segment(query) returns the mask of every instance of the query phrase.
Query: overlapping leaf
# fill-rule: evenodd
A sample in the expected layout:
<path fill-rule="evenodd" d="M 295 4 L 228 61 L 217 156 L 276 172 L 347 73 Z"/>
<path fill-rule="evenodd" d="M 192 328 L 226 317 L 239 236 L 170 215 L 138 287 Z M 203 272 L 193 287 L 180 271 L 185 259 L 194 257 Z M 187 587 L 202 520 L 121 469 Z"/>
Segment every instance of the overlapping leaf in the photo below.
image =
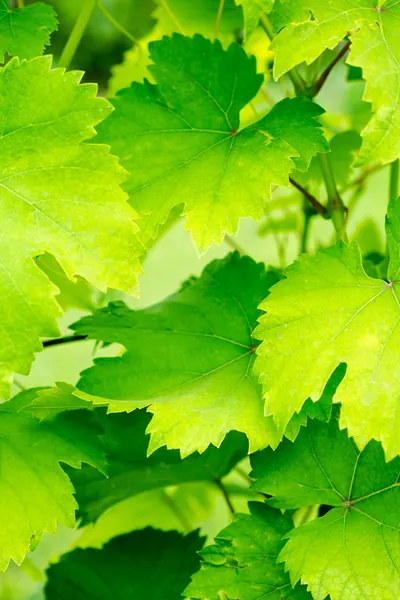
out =
<path fill-rule="evenodd" d="M 63 556 L 58 564 L 52 565 L 48 571 L 48 581 L 45 588 L 46 600 L 87 600 L 92 597 L 98 600 L 134 599 L 147 600 L 178 600 L 189 581 L 191 575 L 197 570 L 199 561 L 197 553 L 204 541 L 195 532 L 185 537 L 175 531 L 163 532 L 151 529 L 136 532 L 115 538 L 105 545 L 102 550 L 92 549 L 76 550 Z"/>
<path fill-rule="evenodd" d="M 355 600 L 376 599 L 395 600 L 400 595 L 400 565 L 399 542 L 400 521 L 399 500 L 400 458 L 387 463 L 380 445 L 373 440 L 361 453 L 345 431 L 339 431 L 337 421 L 334 417 L 328 425 L 315 421 L 302 430 L 294 443 L 285 440 L 274 453 L 270 448 L 257 454 L 252 458 L 253 475 L 257 480 L 253 488 L 274 496 L 267 502 L 279 508 L 296 508 L 316 504 L 323 504 L 333 508 L 324 516 L 291 531 L 288 535 L 289 540 L 280 554 L 280 560 L 285 562 L 293 584 L 300 580 L 308 586 L 315 600 L 323 600 L 328 596 L 333 600 L 348 598 Z"/>
<path fill-rule="evenodd" d="M 286 25 L 274 40 L 273 47 L 276 51 L 275 76 L 278 77 L 296 65 L 304 61 L 310 64 L 327 48 L 333 49 L 350 31 L 352 44 L 348 63 L 363 69 L 363 76 L 367 83 L 363 100 L 371 103 L 375 115 L 362 133 L 363 143 L 359 157 L 359 165 L 375 161 L 390 162 L 400 157 L 400 104 L 399 100 L 400 78 L 400 6 L 395 0 L 388 0 L 384 3 L 373 0 L 330 0 L 323 2 L 316 0 L 282 0 L 275 3 L 272 17 L 277 30 Z"/>
<path fill-rule="evenodd" d="M 279 277 L 273 272 L 266 272 L 263 265 L 254 263 L 250 258 L 234 254 L 221 261 L 216 261 L 208 265 L 200 278 L 186 283 L 179 292 L 159 304 L 140 311 L 129 310 L 124 304 L 116 303 L 72 325 L 76 333 L 85 334 L 94 339 L 122 344 L 128 350 L 120 357 L 95 359 L 95 366 L 84 372 L 78 386 L 81 390 L 102 398 L 109 398 L 110 411 L 123 411 L 149 405 L 154 416 L 148 430 L 151 434 L 150 451 L 165 445 L 169 448 L 179 448 L 183 456 L 197 450 L 202 452 L 211 444 L 219 446 L 227 433 L 233 429 L 247 433 L 252 451 L 278 441 L 272 420 L 264 417 L 259 385 L 251 373 L 255 348 L 252 336 L 252 330 L 260 313 L 257 307 L 269 288 Z M 96 404 L 105 401 L 93 399 Z"/>
<path fill-rule="evenodd" d="M 249 506 L 252 515 L 235 514 L 232 524 L 218 534 L 215 545 L 205 547 L 200 553 L 202 559 L 201 568 L 193 577 L 185 593 L 191 598 L 205 600 L 219 600 L 223 598 L 230 600 L 256 600 L 267 597 L 271 600 L 306 600 L 312 598 L 303 586 L 297 586 L 294 590 L 282 565 L 277 564 L 278 555 L 284 543 L 283 537 L 294 525 L 288 513 L 283 514 L 260 503 L 251 502 Z"/>
<path fill-rule="evenodd" d="M 23 8 L 10 9 L 10 3 L 6 0 L 0 0 L 0 62 L 4 62 L 6 52 L 12 56 L 17 56 L 21 59 L 30 59 L 42 54 L 45 46 L 50 43 L 50 35 L 57 27 L 57 21 L 55 13 L 53 9 L 50 5 L 39 2 Z"/>
<path fill-rule="evenodd" d="M 215 481 L 226 475 L 247 453 L 247 441 L 243 435 L 233 431 L 224 441 L 219 449 L 210 446 L 202 455 L 196 453 L 182 460 L 177 451 L 172 451 L 162 448 L 149 457 L 146 456 L 149 439 L 145 432 L 151 416 L 143 411 L 136 411 L 129 415 L 124 414 L 108 415 L 97 410 L 97 418 L 105 433 L 101 438 L 105 448 L 108 462 L 107 477 L 89 466 L 79 471 L 69 471 L 75 487 L 81 515 L 84 522 L 91 522 L 97 519 L 105 510 L 119 502 L 145 491 L 186 482 L 201 481 Z"/>
<path fill-rule="evenodd" d="M 250 35 L 254 30 L 257 26 L 260 19 L 263 13 L 268 13 L 272 10 L 273 6 L 274 0 L 236 0 L 237 4 L 242 6 L 244 17 L 244 28 L 246 37 Z"/>
<path fill-rule="evenodd" d="M 80 412 L 73 415 L 62 415 L 45 423 L 41 423 L 36 419 L 20 412 L 23 407 L 30 401 L 34 394 L 24 394 L 1 406 L 0 414 L 0 449 L 1 461 L 0 484 L 0 569 L 5 570 L 10 560 L 21 563 L 33 540 L 39 540 L 45 531 L 54 533 L 58 522 L 72 527 L 75 523 L 75 512 L 77 505 L 73 495 L 74 490 L 72 484 L 60 465 L 61 461 L 77 469 L 85 462 L 104 471 L 106 465 L 101 444 L 98 437 L 99 428 L 93 421 L 90 414 Z"/>
<path fill-rule="evenodd" d="M 139 212 L 142 242 L 155 236 L 159 225 L 164 222 L 173 206 L 184 202 L 187 227 L 191 232 L 199 251 L 204 251 L 212 244 L 221 242 L 226 232 L 236 233 L 239 217 L 261 218 L 265 199 L 269 197 L 271 184 L 288 185 L 288 175 L 296 167 L 306 169 L 313 155 L 327 150 L 327 143 L 316 120 L 322 110 L 316 105 L 304 99 L 285 100 L 274 108 L 271 113 L 250 127 L 240 130 L 239 111 L 253 99 L 262 84 L 262 75 L 257 75 L 254 57 L 249 58 L 241 48 L 233 43 L 225 52 L 217 40 L 213 43 L 197 35 L 189 39 L 178 34 L 150 44 L 152 64 L 149 68 L 158 85 L 134 83 L 128 90 L 121 91 L 114 103 L 116 111 L 100 128 L 100 139 L 111 146 L 131 175 L 125 186 L 132 203 Z"/>
<path fill-rule="evenodd" d="M 69 278 L 79 274 L 103 289 L 108 286 L 131 291 L 136 290 L 136 275 L 140 269 L 137 258 L 141 251 L 134 235 L 136 228 L 131 220 L 134 213 L 125 201 L 125 195 L 118 185 L 127 176 L 106 147 L 82 142 L 94 136 L 94 127 L 111 111 L 108 102 L 95 96 L 97 86 L 90 84 L 79 85 L 81 74 L 76 72 L 64 73 L 62 69 L 50 70 L 51 58 L 45 57 L 19 63 L 17 58 L 12 60 L 0 71 L 0 149 L 1 159 L 0 182 L 1 253 L 0 266 L 0 285 L 2 342 L 0 352 L 0 379 L 9 380 L 12 370 L 27 374 L 33 358 L 33 352 L 42 349 L 38 337 L 57 335 L 56 317 L 60 316 L 60 310 L 53 297 L 57 290 L 34 263 L 33 257 L 46 252 L 53 253 Z M 7 394 L 4 386 L 0 390 Z"/>
<path fill-rule="evenodd" d="M 267 414 L 273 414 L 279 430 L 283 431 L 293 414 L 299 411 L 307 398 L 317 399 L 332 371 L 341 363 L 347 363 L 347 372 L 335 395 L 334 401 L 342 403 L 341 426 L 348 428 L 351 434 L 362 447 L 371 439 L 380 440 L 389 459 L 400 453 L 398 408 L 400 387 L 400 376 L 398 371 L 400 332 L 400 304 L 398 293 L 400 266 L 399 250 L 400 238 L 399 218 L 400 212 L 400 199 L 390 203 L 386 229 L 390 255 L 388 274 L 389 283 L 368 277 L 363 269 L 360 254 L 355 242 L 349 246 L 343 243 L 318 251 L 315 256 L 303 256 L 286 270 L 286 278 L 275 286 L 262 306 L 268 313 L 263 317 L 255 335 L 264 340 L 260 347 L 256 368 L 264 385 Z"/>

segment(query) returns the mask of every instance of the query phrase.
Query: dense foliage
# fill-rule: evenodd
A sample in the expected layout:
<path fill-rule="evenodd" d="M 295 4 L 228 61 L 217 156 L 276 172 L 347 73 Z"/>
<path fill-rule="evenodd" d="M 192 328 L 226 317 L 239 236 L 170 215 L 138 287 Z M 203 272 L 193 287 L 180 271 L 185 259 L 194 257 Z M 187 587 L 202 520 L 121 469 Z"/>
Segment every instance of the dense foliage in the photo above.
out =
<path fill-rule="evenodd" d="M 0 598 L 16 600 L 262 600 L 397 600 L 400 596 L 400 372 L 400 194 L 400 2 L 391 0 L 54 0 L 48 2 L 0 0 L 0 251 L 0 398 Z"/>

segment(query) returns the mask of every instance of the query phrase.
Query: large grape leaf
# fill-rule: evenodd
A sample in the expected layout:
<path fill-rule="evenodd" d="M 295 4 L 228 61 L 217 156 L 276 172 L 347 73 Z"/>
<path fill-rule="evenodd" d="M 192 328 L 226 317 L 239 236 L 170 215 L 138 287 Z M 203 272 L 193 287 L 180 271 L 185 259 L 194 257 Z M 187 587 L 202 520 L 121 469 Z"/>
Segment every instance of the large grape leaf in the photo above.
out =
<path fill-rule="evenodd" d="M 333 508 L 327 514 L 293 530 L 287 536 L 289 540 L 280 554 L 280 560 L 285 562 L 293 584 L 300 580 L 307 584 L 315 600 L 324 600 L 329 593 L 331 600 L 356 599 L 396 600 L 400 593 L 400 563 L 399 540 L 400 522 L 399 499 L 400 458 L 386 463 L 381 445 L 373 440 L 361 453 L 345 431 L 339 431 L 336 417 L 329 424 L 313 421 L 301 431 L 294 444 L 285 439 L 275 452 L 269 449 L 258 453 L 252 458 L 253 475 L 257 480 L 253 487 L 274 497 L 267 501 L 277 508 L 296 508 L 316 504 L 323 504 Z"/>
<path fill-rule="evenodd" d="M 197 552 L 203 544 L 203 539 L 195 532 L 185 537 L 174 531 L 164 532 L 149 528 L 114 538 L 101 549 L 78 549 L 63 556 L 59 563 L 51 566 L 47 572 L 48 580 L 45 589 L 46 600 L 87 600 L 91 598 L 98 600 L 136 599 L 145 600 L 179 600 L 193 573 L 197 570 L 199 562 Z"/>
<path fill-rule="evenodd" d="M 394 0 L 388 0 L 383 4 L 375 0 L 328 0 L 324 2 L 317 0 L 281 0 L 274 5 L 273 18 L 276 29 L 287 25 L 275 38 L 272 47 L 276 52 L 274 71 L 276 79 L 294 66 L 304 61 L 310 64 L 327 48 L 333 49 L 350 31 L 352 43 L 349 64 L 362 68 L 364 77 L 367 83 L 363 100 L 371 103 L 374 114 L 371 120 L 362 133 L 363 142 L 358 161 L 359 165 L 375 161 L 390 162 L 400 157 L 400 103 L 399 99 L 400 79 L 400 4 Z"/>
<path fill-rule="evenodd" d="M 296 167 L 306 169 L 313 155 L 327 150 L 327 143 L 316 120 L 322 109 L 306 99 L 286 99 L 258 122 L 241 131 L 239 115 L 241 109 L 253 99 L 262 84 L 263 75 L 257 75 L 255 59 L 247 56 L 242 48 L 233 43 L 225 52 L 219 41 L 211 42 L 198 35 L 188 38 L 176 34 L 171 37 L 150 44 L 151 59 L 155 63 L 148 67 L 158 85 L 134 83 L 129 89 L 121 91 L 113 102 L 117 110 L 99 128 L 100 140 L 110 145 L 132 175 L 124 186 L 140 216 L 141 238 L 143 242 L 156 235 L 157 227 L 164 222 L 173 206 L 181 203 L 185 205 L 186 224 L 199 250 L 203 251 L 214 243 L 221 243 L 226 232 L 236 233 L 239 217 L 261 218 L 265 201 L 269 197 L 271 184 L 288 185 L 288 175 Z"/>
<path fill-rule="evenodd" d="M 205 547 L 200 553 L 202 559 L 201 568 L 193 577 L 185 593 L 191 598 L 205 600 L 219 600 L 223 597 L 227 600 L 259 600 L 267 597 L 271 600 L 311 600 L 311 596 L 303 586 L 297 586 L 294 590 L 282 565 L 277 564 L 277 558 L 284 544 L 283 536 L 294 526 L 288 513 L 284 514 L 258 502 L 249 502 L 250 515 L 236 514 L 233 518 L 233 523 L 219 533 L 215 540 L 215 545 Z"/>
<path fill-rule="evenodd" d="M 79 471 L 68 471 L 75 487 L 81 517 L 85 523 L 94 521 L 107 509 L 119 502 L 145 491 L 185 482 L 202 481 L 215 481 L 226 475 L 247 453 L 247 441 L 244 435 L 232 431 L 218 449 L 212 446 L 201 455 L 195 453 L 185 459 L 181 459 L 178 452 L 162 448 L 150 456 L 146 456 L 150 436 L 144 434 L 150 420 L 150 415 L 142 410 L 129 414 L 106 414 L 98 408 L 96 414 L 104 433 L 101 439 L 106 451 L 108 463 L 107 477 L 92 467 L 86 467 Z"/>
<path fill-rule="evenodd" d="M 0 152 L 1 156 L 0 199 L 1 236 L 0 283 L 2 342 L 0 352 L 0 379 L 9 380 L 12 371 L 28 374 L 34 352 L 42 348 L 38 337 L 59 335 L 55 319 L 60 315 L 60 310 L 53 297 L 57 290 L 36 265 L 33 258 L 45 252 L 53 254 L 69 277 L 79 274 L 103 289 L 108 286 L 128 291 L 136 291 L 136 275 L 140 269 L 137 258 L 141 251 L 135 235 L 136 227 L 131 220 L 134 213 L 125 201 L 125 196 L 118 184 L 127 176 L 105 146 L 83 142 L 94 136 L 94 128 L 112 109 L 107 101 L 96 97 L 96 86 L 92 84 L 78 85 L 82 73 L 74 72 L 65 73 L 62 69 L 50 70 L 51 58 L 45 57 L 21 62 L 13 58 L 0 72 Z M 0 384 L 0 393 L 6 394 L 5 386 Z"/>
<path fill-rule="evenodd" d="M 0 0 L 0 62 L 4 62 L 5 52 L 12 56 L 17 56 L 21 59 L 30 59 L 42 54 L 44 47 L 50 43 L 50 34 L 57 29 L 57 21 L 55 13 L 53 9 L 50 5 L 38 2 L 27 7 L 21 8 L 10 9 L 10 4 L 8 0 Z"/>
<path fill-rule="evenodd" d="M 197 450 L 202 453 L 211 443 L 219 447 L 227 433 L 233 429 L 247 434 L 252 451 L 271 443 L 277 443 L 273 421 L 264 417 L 260 387 L 251 373 L 255 349 L 252 334 L 259 312 L 258 305 L 278 276 L 274 271 L 266 272 L 264 265 L 255 263 L 249 258 L 233 253 L 223 260 L 209 264 L 199 279 L 189 280 L 179 292 L 156 305 L 139 311 L 131 310 L 121 303 L 115 303 L 79 321 L 72 326 L 76 333 L 107 342 L 118 342 L 127 349 L 122 356 L 96 359 L 94 367 L 84 371 L 78 385 L 81 390 L 97 397 L 109 399 L 109 411 L 122 411 L 150 405 L 149 411 L 154 415 L 148 429 L 151 434 L 150 452 L 166 444 L 168 448 L 179 448 L 183 456 Z M 102 404 L 104 400 L 94 398 L 93 403 Z"/>
<path fill-rule="evenodd" d="M 61 462 L 77 469 L 85 462 L 104 471 L 106 465 L 101 443 L 98 436 L 100 432 L 98 426 L 87 411 L 66 415 L 62 415 L 43 423 L 20 412 L 32 397 L 31 393 L 24 393 L 11 401 L 2 405 L 0 409 L 0 449 L 1 461 L 0 484 L 0 569 L 5 571 L 11 558 L 20 565 L 33 540 L 39 540 L 45 531 L 54 533 L 58 522 L 71 527 L 75 525 L 75 513 L 77 503 L 73 495 L 74 489 L 67 475 L 60 466 Z"/>
<path fill-rule="evenodd" d="M 266 414 L 273 415 L 279 430 L 283 431 L 293 414 L 299 411 L 307 398 L 317 399 L 333 370 L 341 363 L 347 363 L 346 374 L 335 395 L 334 401 L 342 403 L 341 426 L 346 427 L 362 448 L 371 438 L 381 441 L 389 459 L 400 453 L 400 440 L 398 434 L 400 423 L 399 410 L 400 374 L 398 369 L 400 341 L 400 304 L 398 293 L 400 266 L 400 199 L 390 203 L 386 226 L 390 256 L 387 282 L 369 277 L 364 271 L 359 250 L 355 243 L 348 245 L 341 242 L 332 247 L 320 250 L 313 256 L 304 255 L 286 270 L 286 278 L 273 287 L 262 307 L 267 313 L 261 319 L 255 335 L 264 340 L 258 350 L 259 356 L 256 362 L 256 369 L 264 386 L 266 402 Z"/>

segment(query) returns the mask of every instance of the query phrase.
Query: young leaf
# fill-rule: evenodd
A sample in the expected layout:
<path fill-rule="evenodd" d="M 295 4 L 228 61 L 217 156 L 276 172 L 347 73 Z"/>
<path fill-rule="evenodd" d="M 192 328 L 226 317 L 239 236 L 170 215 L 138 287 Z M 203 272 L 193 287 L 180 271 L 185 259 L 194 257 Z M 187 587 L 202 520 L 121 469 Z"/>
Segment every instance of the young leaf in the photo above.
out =
<path fill-rule="evenodd" d="M 192 481 L 215 481 L 226 475 L 247 453 L 247 441 L 243 435 L 236 432 L 230 433 L 219 448 L 210 447 L 200 456 L 197 452 L 182 461 L 177 451 L 169 451 L 163 447 L 150 457 L 146 456 L 149 439 L 145 432 L 151 416 L 143 411 L 136 411 L 130 415 L 123 414 L 107 415 L 98 408 L 96 414 L 100 424 L 105 433 L 102 437 L 108 460 L 107 477 L 92 468 L 87 467 L 80 471 L 68 471 L 75 487 L 80 510 L 80 515 L 85 523 L 94 521 L 108 508 L 123 500 L 134 496 L 144 491 Z"/>
<path fill-rule="evenodd" d="M 105 545 L 102 550 L 92 549 L 83 550 L 79 549 L 64 555 L 58 563 L 51 566 L 47 572 L 48 581 L 45 587 L 46 600 L 87 600 L 92 597 L 98 600 L 114 600 L 118 598 L 149 600 L 178 600 L 199 563 L 197 552 L 203 545 L 203 540 L 196 531 L 185 537 L 175 531 L 163 532 L 148 528 L 144 530 L 115 538 Z"/>
<path fill-rule="evenodd" d="M 136 275 L 140 269 L 137 258 L 141 251 L 134 235 L 136 228 L 131 219 L 134 214 L 125 201 L 125 195 L 117 185 L 125 178 L 125 173 L 105 146 L 83 143 L 95 134 L 93 127 L 109 113 L 110 105 L 104 99 L 96 98 L 96 86 L 92 84 L 79 85 L 81 73 L 50 70 L 51 58 L 45 57 L 21 62 L 14 58 L 0 72 L 0 96 L 3 102 L 0 117 L 0 150 L 2 161 L 0 184 L 0 216 L 2 225 L 0 282 L 1 306 L 0 324 L 3 334 L 0 355 L 0 379 L 9 380 L 12 371 L 28 374 L 34 352 L 42 349 L 38 337 L 59 335 L 56 323 L 60 310 L 53 297 L 57 290 L 33 261 L 33 257 L 46 252 L 53 254 L 69 277 L 79 274 L 103 289 L 107 286 L 132 291 L 136 291 Z M 0 392 L 6 394 L 6 386 L 0 384 Z"/>
<path fill-rule="evenodd" d="M 45 46 L 50 43 L 50 34 L 57 29 L 57 22 L 56 15 L 53 9 L 50 5 L 39 2 L 23 8 L 10 9 L 10 4 L 8 0 L 0 0 L 0 63 L 4 62 L 6 52 L 11 56 L 17 56 L 21 59 L 30 59 L 42 54 Z"/>
<path fill-rule="evenodd" d="M 2 464 L 0 479 L 0 569 L 5 571 L 11 558 L 18 564 L 22 562 L 34 539 L 39 540 L 45 531 L 54 533 L 58 522 L 71 527 L 75 525 L 75 512 L 77 505 L 73 495 L 74 491 L 72 484 L 60 465 L 61 462 L 77 469 L 85 462 L 104 472 L 105 466 L 104 453 L 98 437 L 99 430 L 98 425 L 94 424 L 90 414 L 80 412 L 73 415 L 63 415 L 44 423 L 19 412 L 30 400 L 33 392 L 18 395 L 11 401 L 2 405 L 0 411 L 0 449 Z"/>
<path fill-rule="evenodd" d="M 282 565 L 277 565 L 277 558 L 284 544 L 283 537 L 294 525 L 288 513 L 284 514 L 261 503 L 249 502 L 250 515 L 234 514 L 233 523 L 218 534 L 215 540 L 215 545 L 205 547 L 200 553 L 202 559 L 201 568 L 192 578 L 191 582 L 185 592 L 190 598 L 205 600 L 221 600 L 219 598 L 247 600 L 258 600 L 265 597 L 271 600 L 311 600 L 311 596 L 303 586 L 297 586 L 294 590 Z"/>
<path fill-rule="evenodd" d="M 211 245 L 221 243 L 226 232 L 236 233 L 240 217 L 250 216 L 260 220 L 272 184 L 288 185 L 288 175 L 296 167 L 306 170 L 312 156 L 327 149 L 327 144 L 316 118 L 323 112 L 320 107 L 302 98 L 282 101 L 268 116 L 240 131 L 239 113 L 241 109 L 253 99 L 262 84 L 262 75 L 257 75 L 254 57 L 248 57 L 242 48 L 233 43 L 225 52 L 217 40 L 213 43 L 197 35 L 189 39 L 177 34 L 149 45 L 153 64 L 149 68 L 158 85 L 134 83 L 129 89 L 122 91 L 114 101 L 116 111 L 99 129 L 100 140 L 111 145 L 112 151 L 122 157 L 121 162 L 132 174 L 125 187 L 140 216 L 141 240 L 145 242 L 156 235 L 157 227 L 165 221 L 171 208 L 180 203 L 185 205 L 186 224 L 199 250 L 204 251 Z"/>
<path fill-rule="evenodd" d="M 262 308 L 268 312 L 260 321 L 256 336 L 264 340 L 258 350 L 259 356 L 256 362 L 256 369 L 264 385 L 267 414 L 273 415 L 279 430 L 283 432 L 292 415 L 299 411 L 307 398 L 317 399 L 333 370 L 341 363 L 347 363 L 346 374 L 336 393 L 334 401 L 342 403 L 341 426 L 346 427 L 362 448 L 371 439 L 380 440 L 389 459 L 400 453 L 398 403 L 400 384 L 400 375 L 396 366 L 399 359 L 400 325 L 400 304 L 398 293 L 400 266 L 399 252 L 400 230 L 398 226 L 400 211 L 400 199 L 390 203 L 386 227 L 391 258 L 388 271 L 389 282 L 370 278 L 364 271 L 359 250 L 354 242 L 349 246 L 341 242 L 332 247 L 320 250 L 313 256 L 304 255 L 286 270 L 286 278 L 273 287 Z"/>
<path fill-rule="evenodd" d="M 352 44 L 349 64 L 363 69 L 363 76 L 367 83 L 363 100 L 371 103 L 375 114 L 362 133 L 363 143 L 358 160 L 360 165 L 376 161 L 384 163 L 390 162 L 400 157 L 400 104 L 397 92 L 400 73 L 400 48 L 398 41 L 400 34 L 400 6 L 396 1 L 388 0 L 381 6 L 376 0 L 336 0 L 332 2 L 322 3 L 318 0 L 305 0 L 297 4 L 290 0 L 285 0 L 274 4 L 273 18 L 276 28 L 286 25 L 274 40 L 272 47 L 276 53 L 274 72 L 276 79 L 302 61 L 310 64 L 327 48 L 333 49 L 350 31 Z"/>
<path fill-rule="evenodd" d="M 399 497 L 400 458 L 387 463 L 380 445 L 373 440 L 361 453 L 344 431 L 340 431 L 334 417 L 328 425 L 312 420 L 306 429 L 302 429 L 295 443 L 285 440 L 275 452 L 269 449 L 258 453 L 252 458 L 253 474 L 257 481 L 252 487 L 274 497 L 267 501 L 277 508 L 297 508 L 317 503 L 333 507 L 326 515 L 293 530 L 287 535 L 289 539 L 278 559 L 285 562 L 293 584 L 300 580 L 307 585 L 315 600 L 323 600 L 329 595 L 332 600 L 378 598 L 396 599 L 400 593 L 400 562 L 398 543 L 400 520 Z"/>
<path fill-rule="evenodd" d="M 109 411 L 123 411 L 149 405 L 154 416 L 148 430 L 151 434 L 150 452 L 164 445 L 170 448 L 179 448 L 183 457 L 196 450 L 202 452 L 211 444 L 219 446 L 227 433 L 233 429 L 247 434 L 252 451 L 278 441 L 272 420 L 264 417 L 260 386 L 251 373 L 255 349 L 252 332 L 259 314 L 258 305 L 278 277 L 275 272 L 266 272 L 265 267 L 235 253 L 220 261 L 216 261 L 208 265 L 200 278 L 186 283 L 179 292 L 159 304 L 140 311 L 131 310 L 121 303 L 115 303 L 72 325 L 76 333 L 107 342 L 117 342 L 125 346 L 126 352 L 120 357 L 95 359 L 95 366 L 84 372 L 77 386 L 84 392 L 109 399 Z M 105 403 L 94 398 L 93 403 Z"/>

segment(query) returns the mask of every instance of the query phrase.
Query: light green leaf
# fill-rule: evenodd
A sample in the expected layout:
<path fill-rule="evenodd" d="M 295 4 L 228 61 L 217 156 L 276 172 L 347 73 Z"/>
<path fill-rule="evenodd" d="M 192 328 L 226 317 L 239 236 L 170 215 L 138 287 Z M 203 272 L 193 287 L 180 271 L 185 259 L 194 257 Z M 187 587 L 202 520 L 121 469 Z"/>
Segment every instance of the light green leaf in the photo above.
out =
<path fill-rule="evenodd" d="M 237 4 L 242 6 L 244 17 L 244 23 L 245 37 L 248 38 L 257 26 L 259 22 L 260 18 L 263 13 L 270 13 L 273 7 L 274 0 L 236 0 Z"/>
<path fill-rule="evenodd" d="M 79 274 L 103 290 L 108 286 L 132 292 L 137 289 L 136 276 L 140 269 L 137 257 L 143 253 L 135 236 L 136 228 L 131 219 L 135 214 L 125 202 L 125 195 L 118 185 L 127 176 L 105 146 L 83 142 L 94 136 L 94 128 L 111 110 L 107 101 L 96 97 L 96 86 L 92 84 L 78 85 L 82 73 L 75 72 L 65 73 L 62 69 L 50 70 L 51 60 L 45 57 L 21 62 L 14 58 L 0 72 L 0 96 L 2 100 L 0 119 L 0 146 L 1 162 L 0 195 L 2 234 L 0 242 L 0 295 L 2 307 L 0 324 L 3 334 L 0 352 L 0 378 L 9 381 L 13 370 L 27 375 L 35 352 L 42 348 L 38 337 L 58 335 L 56 320 L 61 312 L 53 297 L 57 290 L 33 261 L 33 257 L 46 252 L 53 254 L 70 279 Z M 7 393 L 6 386 L 0 386 L 0 392 Z"/>
<path fill-rule="evenodd" d="M 191 38 L 175 35 L 149 45 L 153 64 L 149 68 L 158 86 L 134 83 L 128 90 L 121 91 L 114 103 L 116 110 L 99 129 L 101 141 L 111 145 L 112 151 L 122 157 L 121 162 L 132 174 L 124 187 L 140 217 L 141 238 L 143 242 L 155 236 L 159 225 L 165 221 L 171 209 L 179 203 L 185 204 L 186 226 L 191 232 L 198 249 L 204 252 L 212 243 L 221 244 L 226 232 L 236 234 L 239 218 L 249 216 L 260 220 L 272 184 L 288 185 L 288 176 L 295 166 L 305 169 L 314 154 L 328 150 L 327 143 L 316 120 L 323 109 L 304 99 L 285 100 L 268 115 L 250 127 L 240 130 L 239 112 L 255 96 L 262 83 L 262 75 L 257 75 L 254 57 L 248 57 L 242 48 L 233 43 L 226 52 L 217 40 L 213 43 L 197 35 Z"/>
<path fill-rule="evenodd" d="M 349 246 L 342 242 L 318 252 L 313 256 L 304 255 L 286 270 L 286 278 L 273 287 L 262 307 L 267 313 L 261 320 L 255 335 L 264 341 L 258 349 L 259 356 L 255 366 L 264 386 L 266 402 L 266 414 L 273 415 L 279 431 L 283 432 L 292 415 L 299 412 L 306 398 L 317 399 L 333 370 L 341 363 L 347 363 L 347 372 L 333 400 L 342 403 L 341 426 L 346 427 L 362 448 L 371 438 L 381 441 L 388 459 L 400 454 L 398 404 L 400 385 L 400 375 L 398 370 L 400 333 L 400 303 L 398 294 L 399 271 L 400 267 L 398 249 L 400 200 L 391 202 L 386 226 L 391 255 L 388 275 L 390 282 L 370 278 L 364 271 L 359 250 L 354 242 Z"/>
<path fill-rule="evenodd" d="M 214 545 L 205 547 L 200 553 L 202 559 L 201 568 L 193 577 L 185 593 L 192 598 L 204 600 L 219 600 L 223 597 L 227 600 L 258 600 L 265 597 L 271 600 L 311 600 L 311 596 L 304 587 L 298 586 L 294 590 L 282 565 L 277 564 L 278 555 L 284 544 L 283 537 L 294 525 L 288 513 L 283 514 L 261 503 L 251 502 L 249 506 L 251 515 L 236 514 L 233 518 L 233 523 L 218 534 Z"/>
<path fill-rule="evenodd" d="M 0 569 L 5 571 L 11 558 L 20 565 L 33 542 L 38 542 L 45 531 L 55 534 L 57 522 L 72 527 L 75 523 L 75 511 L 77 507 L 72 484 L 60 465 L 61 462 L 78 469 L 84 462 L 104 471 L 106 465 L 102 448 L 98 438 L 99 428 L 94 424 L 90 414 L 81 411 L 73 415 L 63 415 L 44 424 L 19 412 L 24 405 L 29 402 L 34 392 L 29 391 L 2 405 L 0 411 L 0 444 L 1 462 L 0 485 Z"/>
<path fill-rule="evenodd" d="M 50 34 L 57 29 L 57 22 L 56 15 L 53 9 L 50 5 L 39 2 L 23 8 L 10 9 L 10 4 L 8 0 L 0 0 L 0 62 L 4 62 L 6 52 L 12 56 L 17 56 L 21 59 L 30 59 L 42 54 L 45 46 L 50 43 Z"/>
<path fill-rule="evenodd" d="M 214 481 L 226 475 L 247 453 L 247 441 L 244 435 L 236 432 L 230 433 L 219 449 L 211 446 L 200 456 L 197 452 L 182 461 L 177 451 L 172 451 L 162 448 L 149 457 L 145 455 L 148 448 L 149 436 L 144 433 L 150 420 L 150 415 L 144 411 L 136 411 L 130 415 L 123 414 L 107 415 L 98 409 L 96 413 L 100 425 L 105 432 L 101 439 L 105 447 L 108 461 L 107 477 L 90 467 L 86 467 L 80 471 L 69 470 L 75 488 L 80 510 L 80 515 L 85 523 L 94 521 L 107 509 L 122 501 L 145 491 L 186 482 L 201 481 Z"/>
<path fill-rule="evenodd" d="M 340 431 L 334 417 L 328 425 L 314 421 L 302 430 L 294 443 L 285 440 L 275 452 L 268 449 L 258 453 L 252 459 L 253 475 L 257 480 L 253 487 L 274 497 L 267 502 L 279 508 L 296 508 L 315 504 L 323 504 L 333 508 L 326 515 L 293 530 L 287 535 L 289 539 L 278 559 L 285 562 L 293 584 L 300 580 L 307 585 L 315 600 L 323 600 L 328 596 L 333 600 L 363 600 L 367 599 L 394 600 L 400 595 L 400 571 L 399 536 L 400 524 L 399 495 L 400 458 L 386 464 L 381 445 L 373 441 L 360 453 L 345 431 Z"/>
<path fill-rule="evenodd" d="M 92 597 L 98 600 L 114 600 L 118 598 L 148 600 L 178 600 L 189 581 L 191 575 L 197 570 L 199 562 L 197 554 L 203 543 L 203 539 L 195 532 L 185 537 L 175 531 L 163 532 L 148 528 L 144 530 L 115 538 L 105 545 L 102 550 L 92 549 L 83 550 L 79 549 L 64 555 L 58 563 L 51 566 L 47 573 L 48 579 L 45 589 L 46 600 L 87 600 Z"/>
<path fill-rule="evenodd" d="M 281 0 L 274 5 L 273 18 L 276 29 L 286 25 L 277 35 L 271 47 L 276 53 L 273 75 L 277 78 L 301 62 L 312 63 L 326 48 L 333 49 L 350 31 L 352 43 L 349 64 L 363 69 L 363 76 L 367 83 L 363 100 L 371 103 L 374 114 L 371 120 L 362 133 L 363 143 L 358 160 L 359 166 L 376 161 L 384 163 L 390 162 L 400 157 L 400 104 L 399 100 L 400 78 L 400 4 L 389 0 L 381 6 L 376 0 L 332 0 L 322 3 L 318 0 L 302 0 L 298 3 L 291 0 Z"/>

